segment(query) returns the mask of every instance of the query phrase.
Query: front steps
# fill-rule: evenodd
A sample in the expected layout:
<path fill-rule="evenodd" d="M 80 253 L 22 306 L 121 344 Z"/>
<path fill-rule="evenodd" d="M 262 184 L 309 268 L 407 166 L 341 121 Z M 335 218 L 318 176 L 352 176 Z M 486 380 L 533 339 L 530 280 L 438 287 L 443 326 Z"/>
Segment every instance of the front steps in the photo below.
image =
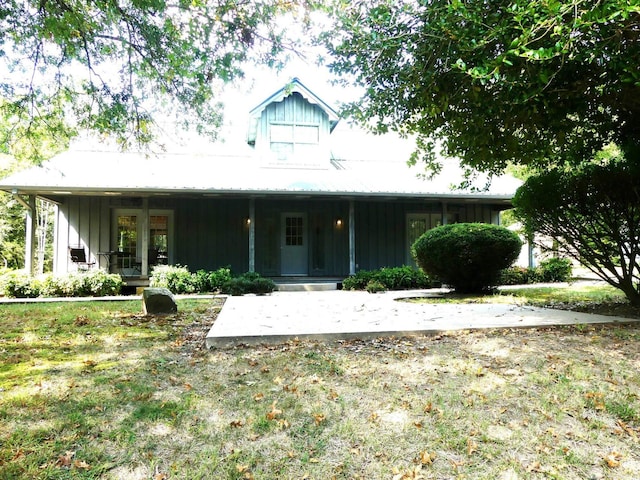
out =
<path fill-rule="evenodd" d="M 276 285 L 277 291 L 284 292 L 302 292 L 323 291 L 342 290 L 342 279 L 326 278 L 292 277 L 278 277 L 272 278 Z"/>

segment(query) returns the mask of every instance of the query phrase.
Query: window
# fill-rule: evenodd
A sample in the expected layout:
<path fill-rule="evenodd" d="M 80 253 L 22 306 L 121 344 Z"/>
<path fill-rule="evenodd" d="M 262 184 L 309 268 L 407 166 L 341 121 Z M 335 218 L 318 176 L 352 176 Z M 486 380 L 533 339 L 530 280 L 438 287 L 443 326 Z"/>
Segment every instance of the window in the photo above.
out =
<path fill-rule="evenodd" d="M 134 256 L 135 257 L 137 250 L 137 215 L 119 215 L 117 218 L 117 251 L 123 253 Z"/>
<path fill-rule="evenodd" d="M 303 217 L 286 217 L 285 234 L 285 244 L 288 246 L 303 246 L 303 231 L 304 227 L 303 222 Z"/>
<path fill-rule="evenodd" d="M 309 124 L 282 124 L 270 124 L 270 148 L 278 162 L 285 162 L 289 161 L 295 157 L 295 163 L 314 163 L 317 156 L 320 136 L 319 131 L 319 125 Z"/>
<path fill-rule="evenodd" d="M 407 265 L 416 265 L 411 254 L 411 247 L 416 240 L 429 229 L 442 225 L 442 215 L 439 213 L 422 213 L 418 214 L 407 214 Z"/>

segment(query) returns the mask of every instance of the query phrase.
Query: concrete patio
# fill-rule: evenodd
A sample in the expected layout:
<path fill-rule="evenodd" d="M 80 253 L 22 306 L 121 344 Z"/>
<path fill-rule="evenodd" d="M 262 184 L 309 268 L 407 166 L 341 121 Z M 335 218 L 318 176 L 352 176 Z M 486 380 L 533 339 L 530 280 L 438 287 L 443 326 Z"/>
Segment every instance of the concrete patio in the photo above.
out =
<path fill-rule="evenodd" d="M 275 292 L 271 295 L 229 297 L 206 338 L 208 348 L 240 344 L 275 343 L 297 338 L 331 339 L 388 336 L 422 335 L 451 330 L 507 327 L 512 328 L 578 324 L 627 323 L 635 321 L 627 318 L 588 314 L 569 311 L 503 304 L 413 303 L 398 301 L 404 298 L 424 296 L 437 296 L 439 292 L 430 290 L 389 292 L 374 294 L 358 291 L 319 291 Z"/>

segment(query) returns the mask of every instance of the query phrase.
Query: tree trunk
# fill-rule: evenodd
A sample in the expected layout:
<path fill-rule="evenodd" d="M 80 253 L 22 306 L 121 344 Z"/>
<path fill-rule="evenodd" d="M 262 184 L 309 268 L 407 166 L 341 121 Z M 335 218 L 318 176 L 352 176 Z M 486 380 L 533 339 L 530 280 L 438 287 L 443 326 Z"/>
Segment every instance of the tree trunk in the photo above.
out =
<path fill-rule="evenodd" d="M 636 287 L 635 287 L 631 281 L 625 282 L 620 283 L 618 287 L 625 295 L 631 305 L 636 306 L 640 306 L 640 293 Z"/>

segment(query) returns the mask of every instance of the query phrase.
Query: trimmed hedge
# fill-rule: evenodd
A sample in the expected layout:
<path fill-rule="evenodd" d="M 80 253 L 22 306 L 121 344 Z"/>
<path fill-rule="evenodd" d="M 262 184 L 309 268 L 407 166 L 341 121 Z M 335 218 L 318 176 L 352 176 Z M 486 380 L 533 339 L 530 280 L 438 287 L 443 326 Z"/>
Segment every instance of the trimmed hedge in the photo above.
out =
<path fill-rule="evenodd" d="M 109 274 L 103 270 L 97 269 L 84 272 L 75 272 L 63 275 L 46 274 L 38 277 L 32 277 L 23 271 L 10 271 L 0 275 L 0 293 L 8 297 L 17 298 L 58 297 L 91 297 L 112 296 L 120 294 L 123 284 L 122 278 L 116 274 Z"/>
<path fill-rule="evenodd" d="M 247 294 L 253 294 L 262 295 L 270 293 L 274 291 L 276 287 L 275 283 L 270 279 L 262 277 L 261 275 L 255 272 L 248 272 L 228 280 L 221 286 L 221 293 L 223 293 L 235 296 Z"/>
<path fill-rule="evenodd" d="M 522 244 L 518 235 L 503 227 L 497 225 L 478 223 L 459 223 L 446 225 L 431 229 L 418 238 L 412 247 L 412 252 L 417 263 L 427 275 L 437 278 L 457 291 L 464 293 L 473 293 L 486 291 L 499 284 L 500 272 L 511 265 L 518 257 Z"/>
<path fill-rule="evenodd" d="M 424 272 L 415 268 L 408 266 L 400 267 L 384 267 L 378 270 L 361 270 L 353 276 L 348 277 L 343 280 L 342 285 L 343 289 L 348 290 L 366 290 L 371 292 L 375 291 L 392 290 L 400 290 L 430 288 L 436 286 L 436 282 L 432 281 Z"/>

